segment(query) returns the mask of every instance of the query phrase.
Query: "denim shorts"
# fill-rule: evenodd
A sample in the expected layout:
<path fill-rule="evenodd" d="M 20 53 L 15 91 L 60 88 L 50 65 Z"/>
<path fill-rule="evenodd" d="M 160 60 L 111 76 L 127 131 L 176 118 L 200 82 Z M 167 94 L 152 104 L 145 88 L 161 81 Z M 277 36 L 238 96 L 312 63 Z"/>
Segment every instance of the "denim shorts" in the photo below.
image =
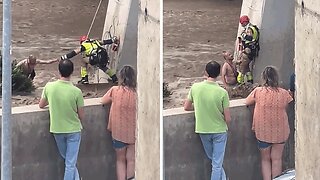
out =
<path fill-rule="evenodd" d="M 257 139 L 257 144 L 259 149 L 264 149 L 269 147 L 273 145 L 274 144 L 283 144 L 286 142 L 278 143 L 270 143 L 258 140 Z"/>
<path fill-rule="evenodd" d="M 113 148 L 118 149 L 126 147 L 128 144 L 117 140 L 112 138 L 112 144 Z"/>

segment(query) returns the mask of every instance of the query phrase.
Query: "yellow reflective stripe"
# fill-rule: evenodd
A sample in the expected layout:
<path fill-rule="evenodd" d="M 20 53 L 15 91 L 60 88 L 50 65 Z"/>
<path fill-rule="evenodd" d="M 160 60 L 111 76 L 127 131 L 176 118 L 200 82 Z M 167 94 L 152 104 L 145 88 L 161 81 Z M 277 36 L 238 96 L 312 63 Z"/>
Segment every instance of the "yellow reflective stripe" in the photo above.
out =
<path fill-rule="evenodd" d="M 245 82 L 253 80 L 252 72 L 248 72 L 245 74 L 241 74 L 243 73 L 239 72 L 237 77 L 237 81 L 239 84 L 243 84 Z"/>
<path fill-rule="evenodd" d="M 250 26 L 248 27 L 252 30 L 253 34 L 253 41 L 257 40 L 258 34 L 257 30 L 254 26 Z"/>
<path fill-rule="evenodd" d="M 253 77 L 251 72 L 247 72 L 246 74 L 248 82 L 249 81 L 253 80 Z"/>
<path fill-rule="evenodd" d="M 85 77 L 87 74 L 88 76 L 87 72 L 87 68 L 85 67 L 81 67 L 80 69 L 81 77 Z"/>
<path fill-rule="evenodd" d="M 94 41 L 94 42 L 97 46 L 101 46 L 100 42 L 97 40 Z"/>
<path fill-rule="evenodd" d="M 238 83 L 242 84 L 244 81 L 244 74 L 243 74 L 240 72 L 238 72 L 237 81 Z"/>
<path fill-rule="evenodd" d="M 92 42 L 93 43 L 87 42 L 83 42 L 82 45 L 83 46 L 85 47 L 85 52 L 84 52 L 86 56 L 88 56 L 92 54 L 92 52 L 93 54 L 96 49 L 97 51 L 98 45 L 96 43 Z"/>

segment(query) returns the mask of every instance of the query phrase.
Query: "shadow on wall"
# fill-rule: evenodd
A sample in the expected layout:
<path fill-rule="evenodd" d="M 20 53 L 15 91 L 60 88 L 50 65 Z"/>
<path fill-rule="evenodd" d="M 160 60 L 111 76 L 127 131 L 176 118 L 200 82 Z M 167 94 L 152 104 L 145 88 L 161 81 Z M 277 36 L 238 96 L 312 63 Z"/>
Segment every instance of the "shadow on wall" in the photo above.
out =
<path fill-rule="evenodd" d="M 258 24 L 260 28 L 260 47 L 259 56 L 255 61 L 255 67 L 253 73 L 255 82 L 260 82 L 260 76 L 265 66 L 271 65 L 275 66 L 279 71 L 280 78 L 280 82 L 284 88 L 289 88 L 289 82 L 290 76 L 294 71 L 293 63 L 294 55 L 295 40 L 294 17 L 295 17 L 294 10 L 294 6 L 295 2 L 291 0 L 284 0 L 280 1 L 276 0 L 261 1 L 249 0 L 245 0 L 246 3 L 242 7 L 241 13 L 246 14 L 252 14 L 256 16 L 250 18 L 256 21 L 255 22 L 261 22 L 261 24 Z M 261 2 L 262 6 L 260 7 Z"/>
<path fill-rule="evenodd" d="M 199 137 L 194 131 L 194 113 L 190 112 L 186 112 L 181 108 L 164 110 L 163 124 L 164 132 L 164 163 L 165 179 L 168 180 L 184 179 L 195 180 L 209 180 L 210 178 L 211 165 L 205 154 Z M 231 100 L 231 112 L 232 122 L 228 134 L 228 139 L 224 161 L 224 167 L 227 175 L 230 179 L 243 180 L 254 180 L 261 179 L 260 160 L 260 155 L 256 144 L 256 140 L 254 134 L 251 129 L 252 117 L 253 109 L 247 107 L 243 104 L 244 100 Z M 283 169 L 294 168 L 294 105 L 290 104 L 288 111 L 289 120 L 291 133 L 287 144 L 285 150 L 283 158 Z M 237 106 L 233 104 L 238 104 Z"/>

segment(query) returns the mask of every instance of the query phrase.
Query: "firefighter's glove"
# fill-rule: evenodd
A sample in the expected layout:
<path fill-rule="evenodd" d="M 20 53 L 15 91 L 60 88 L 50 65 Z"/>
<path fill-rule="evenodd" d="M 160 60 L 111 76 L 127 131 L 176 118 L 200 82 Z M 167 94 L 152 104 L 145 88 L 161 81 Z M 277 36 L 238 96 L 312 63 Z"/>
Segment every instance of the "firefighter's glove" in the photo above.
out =
<path fill-rule="evenodd" d="M 113 38 L 112 36 L 112 41 L 114 44 L 118 44 L 118 40 L 119 41 L 117 37 L 115 35 Z"/>

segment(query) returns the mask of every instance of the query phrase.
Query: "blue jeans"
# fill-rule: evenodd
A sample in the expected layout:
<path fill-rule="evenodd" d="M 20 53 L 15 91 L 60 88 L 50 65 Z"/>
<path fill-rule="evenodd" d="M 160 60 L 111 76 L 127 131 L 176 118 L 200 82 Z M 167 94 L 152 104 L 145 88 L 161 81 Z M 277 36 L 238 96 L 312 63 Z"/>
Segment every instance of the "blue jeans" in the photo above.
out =
<path fill-rule="evenodd" d="M 64 180 L 80 180 L 78 170 L 76 167 L 81 138 L 81 133 L 79 132 L 75 132 L 77 133 L 55 133 L 53 134 L 60 154 L 65 161 L 65 165 Z"/>
<path fill-rule="evenodd" d="M 212 169 L 211 176 L 211 180 L 226 180 L 226 175 L 222 165 L 223 165 L 225 150 L 227 139 L 227 133 L 225 132 L 226 133 L 221 133 L 203 134 L 199 134 L 206 154 L 211 161 Z"/>

